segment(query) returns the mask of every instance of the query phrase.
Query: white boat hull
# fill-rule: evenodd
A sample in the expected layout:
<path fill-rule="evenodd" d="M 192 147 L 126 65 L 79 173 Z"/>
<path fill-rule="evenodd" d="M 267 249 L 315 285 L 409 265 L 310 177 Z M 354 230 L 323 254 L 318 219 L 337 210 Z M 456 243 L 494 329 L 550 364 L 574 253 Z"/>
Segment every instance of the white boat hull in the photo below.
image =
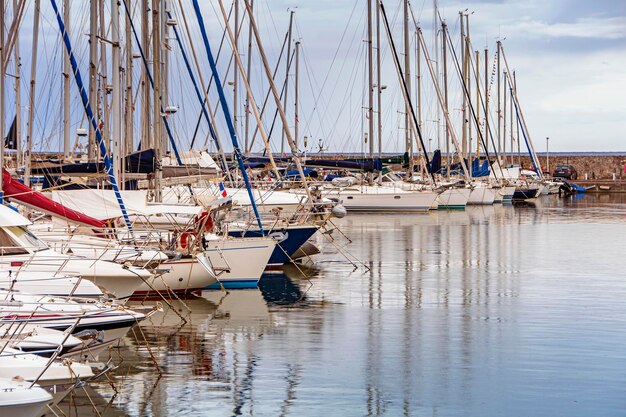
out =
<path fill-rule="evenodd" d="M 210 239 L 206 244 L 204 253 L 210 261 L 218 275 L 219 282 L 226 288 L 245 288 L 256 287 L 257 283 L 266 267 L 277 242 L 270 238 L 229 238 L 211 241 Z M 219 287 L 219 283 L 216 283 L 210 286 L 212 288 Z M 225 272 L 220 274 L 220 270 Z"/>
<path fill-rule="evenodd" d="M 470 195 L 471 190 L 464 188 L 449 188 L 439 194 L 436 200 L 436 209 L 463 209 L 467 205 Z"/>
<path fill-rule="evenodd" d="M 408 192 L 400 190 L 396 193 L 391 189 L 387 192 L 362 192 L 350 190 L 330 191 L 323 193 L 324 197 L 340 201 L 345 208 L 349 211 L 358 212 L 425 212 L 429 210 L 439 195 L 432 191 L 422 191 Z"/>
<path fill-rule="evenodd" d="M 188 257 L 175 260 L 167 261 L 160 264 L 159 268 L 168 271 L 160 276 L 155 276 L 149 279 L 138 288 L 134 295 L 150 294 L 158 292 L 164 293 L 171 292 L 182 293 L 196 291 L 216 283 L 217 279 L 209 274 L 207 270 L 203 267 L 199 263 L 195 257 Z"/>
<path fill-rule="evenodd" d="M 479 186 L 471 190 L 470 196 L 467 205 L 489 205 L 493 204 L 496 197 L 497 190 L 493 188 L 489 187 Z"/>

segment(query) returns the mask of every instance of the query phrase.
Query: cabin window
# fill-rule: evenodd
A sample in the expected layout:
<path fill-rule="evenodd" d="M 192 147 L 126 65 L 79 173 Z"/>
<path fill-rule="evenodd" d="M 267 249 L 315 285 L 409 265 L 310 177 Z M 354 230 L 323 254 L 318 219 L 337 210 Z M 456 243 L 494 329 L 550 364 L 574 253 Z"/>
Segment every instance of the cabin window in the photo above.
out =
<path fill-rule="evenodd" d="M 13 226 L 7 228 L 19 241 L 22 247 L 35 252 L 43 250 L 48 248 L 47 244 L 41 240 L 31 232 L 27 229 L 23 227 Z"/>
<path fill-rule="evenodd" d="M 401 199 L 401 196 L 394 196 L 394 199 Z"/>
<path fill-rule="evenodd" d="M 347 200 L 348 198 L 349 200 L 353 199 L 353 196 L 347 196 Z"/>
<path fill-rule="evenodd" d="M 9 255 L 28 254 L 28 251 L 26 250 L 19 244 L 2 228 L 0 228 L 0 255 Z"/>

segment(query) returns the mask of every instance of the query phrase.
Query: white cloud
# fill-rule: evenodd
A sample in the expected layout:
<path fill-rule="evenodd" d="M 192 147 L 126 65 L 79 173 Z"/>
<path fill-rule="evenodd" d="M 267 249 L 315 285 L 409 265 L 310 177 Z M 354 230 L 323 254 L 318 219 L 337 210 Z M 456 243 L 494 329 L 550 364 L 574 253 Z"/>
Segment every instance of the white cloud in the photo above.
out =
<path fill-rule="evenodd" d="M 557 22 L 552 24 L 537 20 L 524 20 L 511 26 L 506 30 L 510 33 L 525 34 L 530 37 L 537 36 L 545 36 L 557 38 L 563 38 L 567 37 L 578 38 L 607 39 L 613 40 L 626 38 L 626 17 L 616 17 L 600 18 L 602 17 L 582 18 L 570 23 Z"/>

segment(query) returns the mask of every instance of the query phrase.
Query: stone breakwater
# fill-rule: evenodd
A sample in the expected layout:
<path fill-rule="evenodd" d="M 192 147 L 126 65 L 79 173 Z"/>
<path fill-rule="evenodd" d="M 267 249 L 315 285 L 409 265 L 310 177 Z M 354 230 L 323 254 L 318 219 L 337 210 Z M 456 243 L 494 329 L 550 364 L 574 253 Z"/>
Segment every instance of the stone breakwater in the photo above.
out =
<path fill-rule="evenodd" d="M 564 164 L 571 164 L 577 171 L 579 180 L 611 180 L 615 179 L 617 180 L 626 179 L 626 154 L 622 155 L 570 155 L 559 155 L 549 156 L 549 165 L 550 173 L 552 173 L 557 165 Z M 521 159 L 522 166 L 530 169 L 532 165 L 528 156 L 523 156 Z M 545 173 L 547 167 L 545 154 L 539 154 L 539 161 Z M 515 162 L 518 163 L 518 158 L 514 157 Z"/>

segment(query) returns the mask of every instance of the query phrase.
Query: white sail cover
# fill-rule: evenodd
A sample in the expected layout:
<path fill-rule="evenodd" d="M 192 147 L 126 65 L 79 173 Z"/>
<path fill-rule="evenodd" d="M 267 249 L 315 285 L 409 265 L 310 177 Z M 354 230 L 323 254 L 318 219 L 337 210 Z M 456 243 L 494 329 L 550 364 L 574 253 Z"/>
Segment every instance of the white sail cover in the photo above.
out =
<path fill-rule="evenodd" d="M 81 212 L 97 219 L 110 219 L 122 216 L 116 197 L 112 190 L 92 189 L 81 189 L 79 190 L 56 190 L 46 193 L 53 201 L 60 203 L 71 209 Z M 204 209 L 202 207 L 193 205 L 169 204 L 152 203 L 147 201 L 147 190 L 128 190 L 126 191 L 121 191 L 128 215 L 141 215 L 148 216 L 167 213 L 170 214 L 176 214 L 197 215 Z"/>

